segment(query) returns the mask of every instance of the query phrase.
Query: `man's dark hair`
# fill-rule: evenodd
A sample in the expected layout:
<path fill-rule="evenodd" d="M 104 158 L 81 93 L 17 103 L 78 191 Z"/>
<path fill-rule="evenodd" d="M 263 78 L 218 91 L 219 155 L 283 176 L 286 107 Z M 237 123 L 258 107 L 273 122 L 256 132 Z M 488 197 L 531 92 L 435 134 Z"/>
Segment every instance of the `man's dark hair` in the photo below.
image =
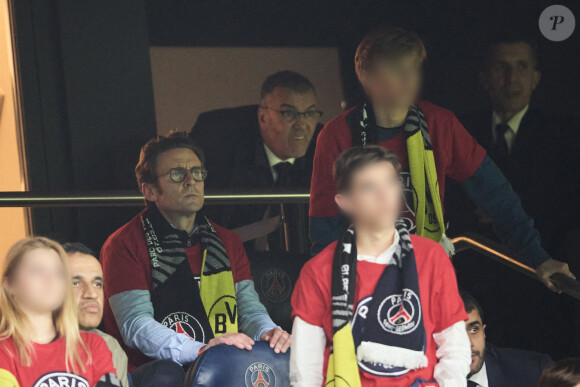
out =
<path fill-rule="evenodd" d="M 400 173 L 401 167 L 398 156 L 393 152 L 387 149 L 377 145 L 369 145 L 365 147 L 359 146 L 353 147 L 341 153 L 334 163 L 334 178 L 338 192 L 342 192 L 349 189 L 354 173 L 363 167 L 378 162 L 388 162 L 392 164 L 398 173 Z"/>
<path fill-rule="evenodd" d="M 173 149 L 184 148 L 192 150 L 204 166 L 205 160 L 202 149 L 199 147 L 189 138 L 187 133 L 183 131 L 172 131 L 166 136 L 158 136 L 150 140 L 141 148 L 139 161 L 135 169 L 136 178 L 140 189 L 143 183 L 156 184 L 158 178 L 156 170 L 156 165 L 159 154 Z M 146 201 L 147 205 L 151 204 Z"/>
<path fill-rule="evenodd" d="M 301 74 L 288 70 L 277 72 L 267 77 L 261 85 L 260 99 L 262 99 L 273 92 L 275 88 L 280 87 L 289 89 L 301 94 L 316 90 L 310 80 Z"/>
<path fill-rule="evenodd" d="M 477 310 L 480 316 L 482 323 L 484 322 L 484 313 L 482 308 L 475 298 L 470 294 L 466 292 L 462 291 L 460 291 L 460 297 L 462 298 L 464 305 L 466 313 L 469 313 L 473 311 L 473 310 Z"/>
<path fill-rule="evenodd" d="M 576 387 L 580 382 L 580 358 L 568 358 L 559 361 L 545 368 L 538 382 L 538 387 Z"/>
<path fill-rule="evenodd" d="M 540 54 L 537 42 L 526 34 L 517 32 L 510 32 L 508 33 L 501 33 L 491 37 L 484 46 L 481 54 L 480 63 L 486 68 L 488 68 L 495 49 L 502 44 L 513 44 L 522 43 L 529 46 L 532 54 L 533 65 L 539 70 L 540 64 Z"/>
<path fill-rule="evenodd" d="M 84 244 L 80 242 L 66 242 L 68 243 L 63 243 L 62 246 L 64 250 L 67 254 L 72 254 L 79 253 L 83 254 L 90 255 L 96 258 L 96 256 L 95 252 Z"/>

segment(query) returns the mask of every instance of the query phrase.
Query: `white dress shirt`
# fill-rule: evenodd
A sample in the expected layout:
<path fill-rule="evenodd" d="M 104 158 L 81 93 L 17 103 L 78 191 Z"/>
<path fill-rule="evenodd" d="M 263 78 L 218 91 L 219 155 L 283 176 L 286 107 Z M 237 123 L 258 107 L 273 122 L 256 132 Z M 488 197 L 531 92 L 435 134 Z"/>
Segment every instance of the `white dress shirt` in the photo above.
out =
<path fill-rule="evenodd" d="M 468 378 L 469 380 L 474 382 L 477 383 L 478 387 L 489 387 L 487 374 L 485 362 L 484 363 L 481 369 L 475 374 Z"/>
<path fill-rule="evenodd" d="M 278 174 L 274 166 L 279 163 L 283 162 L 287 162 L 291 164 L 294 164 L 295 160 L 295 158 L 291 158 L 284 160 L 281 159 L 277 156 L 264 144 L 264 147 L 266 154 L 270 167 L 272 173 L 273 179 L 275 182 L 277 180 Z"/>
<path fill-rule="evenodd" d="M 327 341 L 324 328 L 307 323 L 299 317 L 295 317 L 292 330 L 290 360 L 290 382 L 293 387 L 320 387 L 323 382 L 323 375 L 324 353 Z M 436 355 L 439 360 L 434 369 L 434 377 L 441 387 L 466 387 L 466 376 L 471 362 L 471 353 L 469 339 L 467 335 L 464 321 L 460 321 L 438 333 L 434 333 L 433 337 L 437 347 Z M 399 242 L 399 234 L 395 231 L 393 244 L 377 257 L 362 255 L 357 256 L 357 261 L 366 261 L 386 265 L 392 260 L 396 247 Z"/>
<path fill-rule="evenodd" d="M 507 130 L 504 135 L 509 151 L 511 151 L 514 142 L 520 126 L 522 120 L 527 111 L 528 111 L 529 105 L 527 105 L 517 113 L 509 120 L 505 123 L 510 127 L 510 130 Z M 494 144 L 497 140 L 497 133 L 495 128 L 498 124 L 502 123 L 501 119 L 498 114 L 494 111 L 492 114 L 492 133 Z"/>

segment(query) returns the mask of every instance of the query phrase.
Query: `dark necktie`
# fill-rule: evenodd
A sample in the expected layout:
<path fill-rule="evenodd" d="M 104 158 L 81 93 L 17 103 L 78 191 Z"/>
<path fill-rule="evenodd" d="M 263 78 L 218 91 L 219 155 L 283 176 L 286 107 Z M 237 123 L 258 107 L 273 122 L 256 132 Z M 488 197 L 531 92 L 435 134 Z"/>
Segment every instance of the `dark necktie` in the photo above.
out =
<path fill-rule="evenodd" d="M 509 150 L 507 142 L 505 136 L 506 132 L 512 129 L 506 124 L 497 124 L 494 129 L 496 132 L 496 140 L 495 145 L 493 149 L 493 153 L 494 159 L 496 163 L 500 168 L 505 169 L 509 162 Z"/>
<path fill-rule="evenodd" d="M 467 382 L 467 387 L 477 387 L 480 385 L 475 382 L 470 380 L 469 380 Z"/>
<path fill-rule="evenodd" d="M 275 182 L 275 187 L 285 187 L 289 184 L 288 183 L 289 172 L 292 166 L 292 164 L 288 162 L 280 162 L 276 164 L 275 163 L 274 168 L 277 174 L 277 178 Z"/>

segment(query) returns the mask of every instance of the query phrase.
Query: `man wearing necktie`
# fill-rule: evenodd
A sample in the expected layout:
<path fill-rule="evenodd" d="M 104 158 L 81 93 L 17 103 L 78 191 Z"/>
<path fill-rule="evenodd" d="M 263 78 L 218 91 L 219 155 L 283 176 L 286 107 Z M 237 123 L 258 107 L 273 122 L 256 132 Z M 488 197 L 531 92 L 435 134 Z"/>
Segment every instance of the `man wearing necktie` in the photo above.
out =
<path fill-rule="evenodd" d="M 579 232 L 578 219 L 580 207 L 576 199 L 580 194 L 580 175 L 573 161 L 580 135 L 580 131 L 571 119 L 549 115 L 530 105 L 531 97 L 541 78 L 536 43 L 521 36 L 504 36 L 487 47 L 481 60 L 482 68 L 479 74 L 480 81 L 490 100 L 490 108 L 459 118 L 465 127 L 485 149 L 506 177 L 518 195 L 527 214 L 534 219 L 534 224 L 542 238 L 542 244 L 551 255 L 570 262 L 575 258 L 570 255 L 574 249 L 566 248 L 566 239 L 572 240 L 571 235 Z M 468 230 L 494 236 L 490 219 L 476 210 L 459 191 L 450 187 L 447 207 L 453 227 L 457 230 Z M 568 272 L 566 267 L 554 268 L 564 264 L 551 259 L 539 268 L 553 272 Z"/>
<path fill-rule="evenodd" d="M 319 120 L 322 114 L 318 109 L 316 92 L 312 83 L 304 76 L 292 71 L 281 71 L 267 77 L 261 88 L 260 104 L 201 113 L 189 136 L 204 149 L 208 156 L 207 164 L 213 174 L 207 181 L 207 189 L 222 190 L 229 194 L 238 191 L 305 191 L 309 190 L 316 139 L 321 127 Z M 306 253 L 309 244 L 307 231 L 304 226 L 308 215 L 306 206 L 295 204 L 263 204 L 261 205 L 215 206 L 208 209 L 212 218 L 219 224 L 235 231 L 243 238 L 248 254 L 261 251 L 280 252 L 288 249 L 293 252 Z"/>
<path fill-rule="evenodd" d="M 544 368 L 552 363 L 551 357 L 545 354 L 515 349 L 499 348 L 486 341 L 484 315 L 482 308 L 472 295 L 460 291 L 468 317 L 466 324 L 466 329 L 470 340 L 472 353 L 472 361 L 467 383 L 467 387 L 524 387 L 537 386 L 539 378 Z"/>

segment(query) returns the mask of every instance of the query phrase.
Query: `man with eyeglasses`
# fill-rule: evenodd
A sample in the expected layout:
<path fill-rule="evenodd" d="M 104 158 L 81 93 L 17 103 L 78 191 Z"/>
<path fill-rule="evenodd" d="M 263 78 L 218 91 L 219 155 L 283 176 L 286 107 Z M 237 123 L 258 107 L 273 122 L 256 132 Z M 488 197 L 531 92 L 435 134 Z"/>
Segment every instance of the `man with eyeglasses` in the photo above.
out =
<path fill-rule="evenodd" d="M 280 190 L 284 191 L 309 189 L 316 137 L 322 126 L 318 123 L 322 113 L 317 106 L 317 96 L 313 84 L 304 76 L 292 71 L 280 71 L 267 77 L 261 86 L 260 104 L 201 113 L 189 136 L 208 152 L 207 164 L 213 173 L 207 184 L 207 188 L 232 191 L 266 190 Z M 289 205 L 284 207 L 288 228 L 285 236 L 281 224 L 281 209 L 279 205 L 251 205 L 247 206 L 217 206 L 210 209 L 212 219 L 230 229 L 234 229 L 248 241 L 245 245 L 249 254 L 255 251 L 282 251 L 286 248 L 285 237 L 289 238 L 288 244 L 291 251 L 306 252 L 309 244 L 307 230 L 299 228 L 299 216 L 307 217 L 307 206 Z"/>
<path fill-rule="evenodd" d="M 110 236 L 101 250 L 107 303 L 104 317 L 106 331 L 123 343 L 129 358 L 129 371 L 154 359 L 170 359 L 184 366 L 191 364 L 205 349 L 220 344 L 233 345 L 241 349 L 251 350 L 255 340 L 269 341 L 275 352 L 285 352 L 290 345 L 289 334 L 272 322 L 254 289 L 249 264 L 240 237 L 210 221 L 201 211 L 204 203 L 204 182 L 207 176 L 202 151 L 182 132 L 172 132 L 166 137 L 160 136 L 149 141 L 141 150 L 139 162 L 135 170 L 140 188 L 145 199 L 146 209 Z"/>

